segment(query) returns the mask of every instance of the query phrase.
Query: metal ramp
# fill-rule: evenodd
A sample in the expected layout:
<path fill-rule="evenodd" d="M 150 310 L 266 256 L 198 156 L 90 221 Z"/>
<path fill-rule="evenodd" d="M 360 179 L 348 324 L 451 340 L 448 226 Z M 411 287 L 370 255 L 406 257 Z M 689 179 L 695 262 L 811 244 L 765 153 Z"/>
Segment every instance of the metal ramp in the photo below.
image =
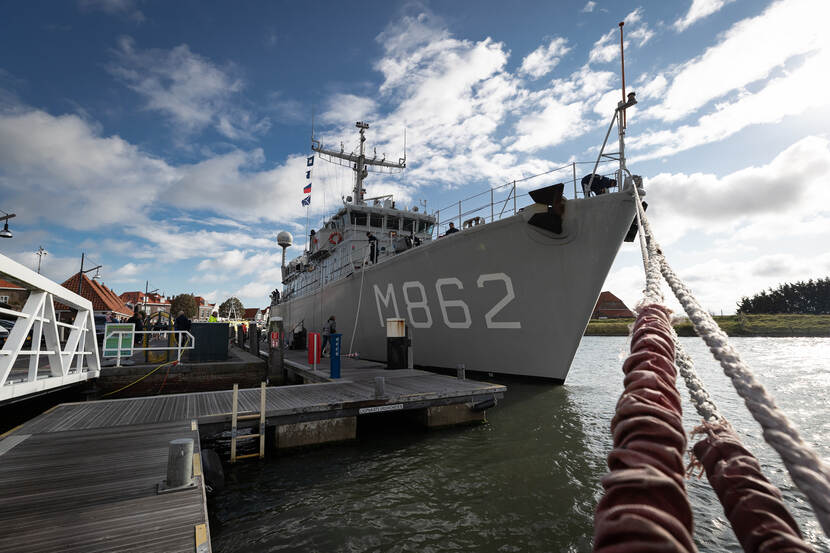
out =
<path fill-rule="evenodd" d="M 91 302 L 5 256 L 0 255 L 0 278 L 10 281 L 29 291 L 28 298 L 20 311 L 0 307 L 0 314 L 16 319 L 0 349 L 0 404 L 9 401 L 98 377 L 100 373 L 100 360 L 96 341 L 93 308 Z M 71 323 L 57 321 L 55 302 L 74 309 L 75 314 Z M 66 339 L 61 339 L 62 333 L 59 329 L 70 330 Z"/>

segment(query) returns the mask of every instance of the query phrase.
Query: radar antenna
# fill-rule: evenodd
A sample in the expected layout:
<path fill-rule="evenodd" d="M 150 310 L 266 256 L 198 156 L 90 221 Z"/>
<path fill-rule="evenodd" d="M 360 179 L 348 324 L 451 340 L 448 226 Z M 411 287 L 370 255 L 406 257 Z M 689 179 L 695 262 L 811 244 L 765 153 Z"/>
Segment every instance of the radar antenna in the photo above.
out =
<path fill-rule="evenodd" d="M 345 154 L 341 145 L 341 152 L 324 148 L 321 142 L 312 137 L 312 150 L 318 153 L 322 159 L 344 166 L 349 166 L 356 174 L 353 201 L 354 205 L 363 205 L 365 191 L 362 186 L 363 180 L 367 177 L 369 172 L 380 172 L 387 171 L 391 173 L 402 171 L 406 166 L 406 155 L 396 163 L 385 161 L 385 153 L 383 158 L 378 161 L 376 149 L 374 151 L 374 158 L 368 159 L 365 154 L 365 130 L 369 128 L 369 124 L 359 121 L 354 125 L 359 129 L 360 141 L 359 154 L 353 152 Z"/>

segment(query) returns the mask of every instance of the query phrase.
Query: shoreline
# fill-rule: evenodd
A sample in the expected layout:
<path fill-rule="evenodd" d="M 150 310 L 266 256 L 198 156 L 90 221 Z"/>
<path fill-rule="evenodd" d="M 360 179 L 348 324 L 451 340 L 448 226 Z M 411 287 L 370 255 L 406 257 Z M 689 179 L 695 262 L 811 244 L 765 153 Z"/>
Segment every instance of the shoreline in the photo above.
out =
<path fill-rule="evenodd" d="M 727 335 L 739 337 L 830 337 L 830 315 L 786 314 L 759 314 L 757 315 L 738 315 L 714 316 L 715 320 Z M 584 336 L 628 336 L 628 326 L 635 321 L 632 317 L 622 319 L 591 319 L 585 331 Z M 697 336 L 691 323 L 686 319 L 672 323 L 679 337 Z"/>

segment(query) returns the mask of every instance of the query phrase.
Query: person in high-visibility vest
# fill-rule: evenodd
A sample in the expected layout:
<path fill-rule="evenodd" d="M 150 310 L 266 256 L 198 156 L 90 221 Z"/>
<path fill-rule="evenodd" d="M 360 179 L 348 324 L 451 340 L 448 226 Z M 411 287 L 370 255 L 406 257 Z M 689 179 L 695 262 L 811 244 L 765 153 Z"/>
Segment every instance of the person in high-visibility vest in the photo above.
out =
<path fill-rule="evenodd" d="M 213 312 L 212 312 L 208 319 L 208 322 L 218 322 L 217 316 L 217 312 L 215 311 Z"/>

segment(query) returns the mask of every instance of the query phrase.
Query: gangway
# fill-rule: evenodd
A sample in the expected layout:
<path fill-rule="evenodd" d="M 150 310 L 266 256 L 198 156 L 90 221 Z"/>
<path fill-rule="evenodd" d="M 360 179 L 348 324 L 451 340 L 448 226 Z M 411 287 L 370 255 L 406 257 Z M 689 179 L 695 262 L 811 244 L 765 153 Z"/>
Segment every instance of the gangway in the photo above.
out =
<path fill-rule="evenodd" d="M 0 314 L 16 318 L 14 324 L 0 349 L 0 403 L 6 402 L 94 378 L 100 376 L 100 360 L 96 340 L 93 308 L 90 301 L 5 256 L 0 253 L 0 278 L 10 281 L 29 291 L 29 295 L 20 311 L 0 307 Z M 55 302 L 72 308 L 76 312 L 71 323 L 57 321 Z M 69 334 L 65 341 L 61 341 L 59 328 L 69 329 Z M 24 348 L 31 332 L 30 347 Z"/>

